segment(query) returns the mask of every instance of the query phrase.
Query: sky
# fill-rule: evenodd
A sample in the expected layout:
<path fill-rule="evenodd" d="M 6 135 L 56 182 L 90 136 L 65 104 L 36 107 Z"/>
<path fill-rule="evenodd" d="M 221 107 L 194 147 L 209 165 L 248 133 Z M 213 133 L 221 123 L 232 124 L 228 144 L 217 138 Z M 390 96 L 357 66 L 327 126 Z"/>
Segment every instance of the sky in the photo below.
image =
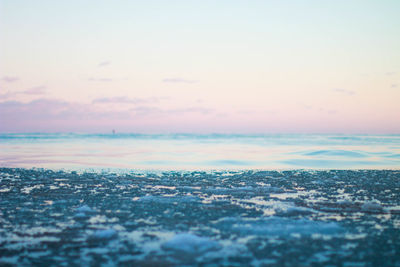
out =
<path fill-rule="evenodd" d="M 400 134 L 400 1 L 396 0 L 281 1 L 205 0 L 200 1 L 188 0 L 104 1 L 0 0 L 0 132 L 112 132 L 167 133 L 175 132 L 196 133 L 335 133 Z"/>

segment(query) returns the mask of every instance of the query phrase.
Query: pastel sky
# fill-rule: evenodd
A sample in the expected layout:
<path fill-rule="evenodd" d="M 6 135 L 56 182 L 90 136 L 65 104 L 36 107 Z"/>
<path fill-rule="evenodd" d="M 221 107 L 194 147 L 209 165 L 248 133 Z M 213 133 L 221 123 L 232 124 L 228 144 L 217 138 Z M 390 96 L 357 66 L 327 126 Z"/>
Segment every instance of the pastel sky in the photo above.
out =
<path fill-rule="evenodd" d="M 110 132 L 113 128 L 120 132 L 136 132 L 155 133 L 174 132 L 281 133 L 400 133 L 400 1 L 396 0 L 281 1 L 205 0 L 88 1 L 20 0 L 0 0 L 0 132 Z"/>

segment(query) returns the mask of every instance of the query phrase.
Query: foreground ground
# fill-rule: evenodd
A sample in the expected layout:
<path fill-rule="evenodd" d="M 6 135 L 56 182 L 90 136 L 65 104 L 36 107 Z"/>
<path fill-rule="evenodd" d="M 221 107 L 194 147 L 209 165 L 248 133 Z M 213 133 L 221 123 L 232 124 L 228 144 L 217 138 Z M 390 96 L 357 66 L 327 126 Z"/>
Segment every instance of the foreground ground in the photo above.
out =
<path fill-rule="evenodd" d="M 300 171 L 196 172 L 134 173 L 83 173 L 43 170 L 0 168 L 0 265 L 18 266 L 22 265 L 87 266 L 91 265 L 154 266 L 210 265 L 215 266 L 320 266 L 400 266 L 400 171 L 369 170 L 351 171 Z"/>

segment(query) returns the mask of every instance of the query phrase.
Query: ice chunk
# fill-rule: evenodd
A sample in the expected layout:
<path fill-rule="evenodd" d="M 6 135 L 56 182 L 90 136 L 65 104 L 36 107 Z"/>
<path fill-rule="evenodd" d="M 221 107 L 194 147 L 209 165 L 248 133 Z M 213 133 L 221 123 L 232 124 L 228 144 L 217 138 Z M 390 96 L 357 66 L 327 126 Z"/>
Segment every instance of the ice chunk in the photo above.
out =
<path fill-rule="evenodd" d="M 148 196 L 144 196 L 139 199 L 140 202 L 155 202 L 168 204 L 176 202 L 179 203 L 190 203 L 199 201 L 199 199 L 198 197 L 190 196 L 175 196 L 171 197 L 163 196 L 156 196 L 146 195 Z"/>
<path fill-rule="evenodd" d="M 113 229 L 107 229 L 103 230 L 99 230 L 95 231 L 92 235 L 90 235 L 89 239 L 96 240 L 106 240 L 111 239 L 117 236 L 117 231 Z"/>
<path fill-rule="evenodd" d="M 337 204 L 343 206 L 349 206 L 353 205 L 353 202 L 347 199 L 344 199 L 337 201 Z"/>
<path fill-rule="evenodd" d="M 75 214 L 75 218 L 85 218 L 86 216 L 86 214 L 82 212 L 79 212 Z"/>
<path fill-rule="evenodd" d="M 234 232 L 243 236 L 248 235 L 284 236 L 289 236 L 293 234 L 308 235 L 318 234 L 329 235 L 333 235 L 342 232 L 342 228 L 337 224 L 333 222 L 321 222 L 304 219 L 299 220 L 295 220 L 277 217 L 273 217 L 267 219 L 243 220 L 235 218 L 226 218 L 217 222 L 219 228 L 225 231 Z"/>
<path fill-rule="evenodd" d="M 190 254 L 201 254 L 208 251 L 215 250 L 219 250 L 221 247 L 218 242 L 209 239 L 204 237 L 200 237 L 192 234 L 184 233 L 182 234 L 178 234 L 163 244 L 162 247 L 164 250 L 168 250 Z"/>
<path fill-rule="evenodd" d="M 85 205 L 82 206 L 77 208 L 76 211 L 80 213 L 84 212 L 82 213 L 89 212 L 93 212 L 93 211 L 89 206 Z"/>
<path fill-rule="evenodd" d="M 286 209 L 277 209 L 276 212 L 278 215 L 282 216 L 293 216 L 308 215 L 314 213 L 311 209 L 302 207 L 289 207 Z"/>
<path fill-rule="evenodd" d="M 381 205 L 378 202 L 374 201 L 368 201 L 363 204 L 361 208 L 363 210 L 361 211 L 370 212 L 381 212 L 383 209 Z"/>

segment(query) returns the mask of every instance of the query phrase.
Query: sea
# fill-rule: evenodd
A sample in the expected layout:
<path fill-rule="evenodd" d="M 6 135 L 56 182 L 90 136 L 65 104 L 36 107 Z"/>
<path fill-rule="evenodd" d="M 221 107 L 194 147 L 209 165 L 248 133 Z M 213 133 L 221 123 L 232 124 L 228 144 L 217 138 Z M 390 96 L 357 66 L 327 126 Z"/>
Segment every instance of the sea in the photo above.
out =
<path fill-rule="evenodd" d="M 184 134 L 45 134 L 41 133 L 3 134 L 0 139 L 0 266 L 283 266 L 400 266 L 400 135 L 314 135 L 286 134 L 282 135 Z"/>
<path fill-rule="evenodd" d="M 305 169 L 400 169 L 400 135 L 355 135 L 333 134 L 257 134 L 249 135 L 227 134 L 131 134 L 127 133 L 115 134 L 42 133 L 21 133 L 6 134 L 2 133 L 0 137 L 0 166 L 8 167 L 41 168 L 77 170 L 117 170 L 121 171 L 129 169 L 144 170 L 239 170 L 258 169 L 262 170 Z"/>

